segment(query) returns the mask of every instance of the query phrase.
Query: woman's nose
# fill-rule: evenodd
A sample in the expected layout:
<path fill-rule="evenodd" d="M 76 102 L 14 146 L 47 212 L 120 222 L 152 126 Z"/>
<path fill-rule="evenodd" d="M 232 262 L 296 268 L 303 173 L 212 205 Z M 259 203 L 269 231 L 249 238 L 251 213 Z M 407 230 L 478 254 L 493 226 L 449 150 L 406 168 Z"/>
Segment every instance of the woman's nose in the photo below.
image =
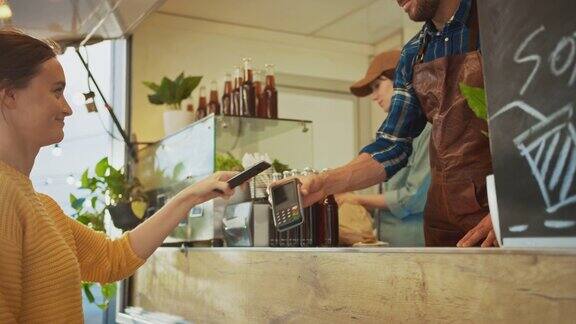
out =
<path fill-rule="evenodd" d="M 73 111 L 67 101 L 68 100 L 64 100 L 64 110 L 65 116 L 71 116 L 73 113 Z"/>

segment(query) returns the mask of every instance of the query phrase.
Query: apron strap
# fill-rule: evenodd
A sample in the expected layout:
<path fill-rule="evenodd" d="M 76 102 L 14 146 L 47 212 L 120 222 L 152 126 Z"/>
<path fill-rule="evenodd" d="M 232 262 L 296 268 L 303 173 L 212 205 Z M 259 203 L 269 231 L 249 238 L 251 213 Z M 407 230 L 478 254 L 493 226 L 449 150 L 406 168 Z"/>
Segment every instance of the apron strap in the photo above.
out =
<path fill-rule="evenodd" d="M 479 27 L 478 16 L 477 5 L 476 0 L 473 0 L 471 4 L 470 15 L 468 20 L 467 25 L 469 31 L 468 38 L 468 51 L 470 52 L 478 50 Z"/>

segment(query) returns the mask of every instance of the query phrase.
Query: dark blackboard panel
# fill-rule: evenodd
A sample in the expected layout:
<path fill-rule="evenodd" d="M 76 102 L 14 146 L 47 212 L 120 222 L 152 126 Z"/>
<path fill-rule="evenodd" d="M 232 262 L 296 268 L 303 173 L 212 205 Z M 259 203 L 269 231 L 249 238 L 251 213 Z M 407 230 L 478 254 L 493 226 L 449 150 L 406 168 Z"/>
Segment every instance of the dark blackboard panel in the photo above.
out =
<path fill-rule="evenodd" d="M 576 237 L 576 25 L 576 1 L 571 0 L 555 1 L 529 0 L 480 0 L 478 4 L 486 91 L 488 101 L 490 138 L 499 208 L 502 238 L 555 237 Z"/>

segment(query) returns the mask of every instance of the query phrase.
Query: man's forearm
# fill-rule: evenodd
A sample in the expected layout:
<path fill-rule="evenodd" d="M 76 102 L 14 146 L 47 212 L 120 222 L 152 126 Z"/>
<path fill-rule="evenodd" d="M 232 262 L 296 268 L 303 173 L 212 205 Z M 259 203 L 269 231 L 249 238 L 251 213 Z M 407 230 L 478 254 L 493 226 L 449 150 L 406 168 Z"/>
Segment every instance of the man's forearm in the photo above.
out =
<path fill-rule="evenodd" d="M 325 173 L 321 174 L 324 186 L 323 186 L 325 194 L 334 194 L 352 191 L 362 189 L 380 183 L 386 179 L 386 173 L 384 167 L 376 161 L 368 154 L 363 153 L 346 165 L 329 171 Z"/>

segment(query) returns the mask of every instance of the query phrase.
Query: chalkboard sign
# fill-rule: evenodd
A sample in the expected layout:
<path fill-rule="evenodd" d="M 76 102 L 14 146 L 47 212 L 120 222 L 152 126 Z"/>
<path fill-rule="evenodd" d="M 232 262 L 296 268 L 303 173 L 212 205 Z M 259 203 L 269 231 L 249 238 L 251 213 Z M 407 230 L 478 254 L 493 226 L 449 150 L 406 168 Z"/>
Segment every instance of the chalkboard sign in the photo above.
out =
<path fill-rule="evenodd" d="M 576 0 L 553 1 L 531 0 L 478 0 L 482 52 L 489 117 L 489 128 L 500 220 L 500 228 L 505 246 L 576 246 L 576 9 Z"/>

